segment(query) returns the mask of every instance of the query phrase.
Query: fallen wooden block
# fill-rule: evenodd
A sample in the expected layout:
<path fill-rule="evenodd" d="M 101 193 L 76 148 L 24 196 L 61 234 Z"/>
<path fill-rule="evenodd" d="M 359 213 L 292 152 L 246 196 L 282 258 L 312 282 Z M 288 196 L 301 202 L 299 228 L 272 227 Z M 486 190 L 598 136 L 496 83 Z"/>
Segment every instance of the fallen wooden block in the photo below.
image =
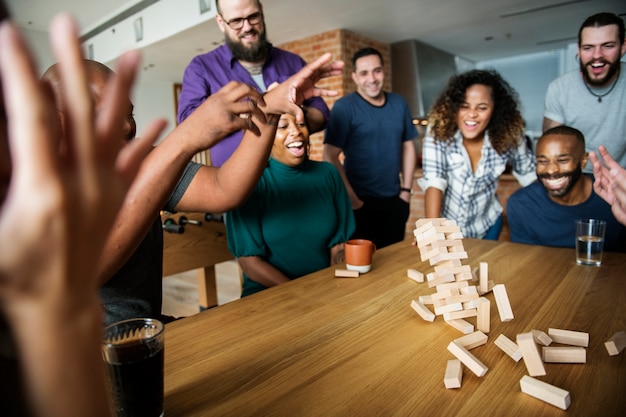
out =
<path fill-rule="evenodd" d="M 474 332 L 474 325 L 470 323 L 463 319 L 456 319 L 454 320 L 446 320 L 445 322 L 452 327 L 464 334 L 469 334 L 473 332 Z"/>
<path fill-rule="evenodd" d="M 424 281 L 424 274 L 414 269 L 408 269 L 407 272 L 407 277 L 419 283 L 423 283 Z"/>
<path fill-rule="evenodd" d="M 437 304 L 434 304 L 435 310 L 435 314 L 438 315 L 443 315 L 444 313 L 463 310 L 463 307 L 461 303 L 455 303 L 451 304 L 447 304 L 442 306 L 437 306 Z"/>
<path fill-rule="evenodd" d="M 477 315 L 477 310 L 475 309 L 461 309 L 463 310 L 456 311 L 444 312 L 443 314 L 444 320 L 449 320 L 462 319 L 472 317 L 476 317 Z"/>
<path fill-rule="evenodd" d="M 475 374 L 479 377 L 484 376 L 489 369 L 479 360 L 465 348 L 453 340 L 448 346 L 448 350 Z"/>
<path fill-rule="evenodd" d="M 543 361 L 547 363 L 586 363 L 586 349 L 582 347 L 571 346 L 563 347 L 562 346 L 556 347 L 550 347 L 544 346 L 542 349 L 542 353 Z"/>
<path fill-rule="evenodd" d="M 517 344 L 504 335 L 500 334 L 493 343 L 498 347 L 505 353 L 517 362 L 522 358 L 522 352 Z"/>
<path fill-rule="evenodd" d="M 493 287 L 493 291 L 495 298 L 497 308 L 502 322 L 512 321 L 514 317 L 511 307 L 509 299 L 507 294 L 506 289 L 504 284 L 498 284 Z"/>
<path fill-rule="evenodd" d="M 479 330 L 474 332 L 458 338 L 453 341 L 457 342 L 460 345 L 464 347 L 465 349 L 470 350 L 475 348 L 486 344 L 488 340 L 488 336 Z"/>
<path fill-rule="evenodd" d="M 335 272 L 335 277 L 343 277 L 350 278 L 359 277 L 359 272 L 345 269 L 336 269 Z"/>
<path fill-rule="evenodd" d="M 545 369 L 535 341 L 531 332 L 527 333 L 518 334 L 516 338 L 517 344 L 521 350 L 524 361 L 530 376 L 539 376 L 546 375 Z"/>
<path fill-rule="evenodd" d="M 623 331 L 619 331 L 614 334 L 605 344 L 606 349 L 610 356 L 615 356 L 622 352 L 626 347 L 626 333 Z"/>
<path fill-rule="evenodd" d="M 520 386 L 522 392 L 566 411 L 571 403 L 570 395 L 568 391 L 562 389 L 555 386 L 531 377 L 525 374 L 520 381 Z"/>
<path fill-rule="evenodd" d="M 538 330 L 531 330 L 534 339 L 536 343 L 546 346 L 549 346 L 552 342 L 553 341 L 545 332 Z"/>
<path fill-rule="evenodd" d="M 427 305 L 432 305 L 433 303 L 433 301 L 431 295 L 420 295 L 418 299 L 422 304 Z"/>
<path fill-rule="evenodd" d="M 487 298 L 481 297 L 476 300 L 477 306 L 477 317 L 476 328 L 481 331 L 485 333 L 490 333 L 490 307 L 491 303 Z"/>
<path fill-rule="evenodd" d="M 418 314 L 423 319 L 427 321 L 432 322 L 435 320 L 435 314 L 432 313 L 425 305 L 418 301 L 413 300 L 411 303 L 411 306 Z"/>
<path fill-rule="evenodd" d="M 584 332 L 575 331 L 559 329 L 549 328 L 548 330 L 548 334 L 554 342 L 564 344 L 575 346 L 588 347 L 589 341 L 589 334 Z"/>
<path fill-rule="evenodd" d="M 447 363 L 444 380 L 444 384 L 447 390 L 448 389 L 460 388 L 462 379 L 463 372 L 460 360 L 456 359 L 452 359 L 447 361 Z"/>

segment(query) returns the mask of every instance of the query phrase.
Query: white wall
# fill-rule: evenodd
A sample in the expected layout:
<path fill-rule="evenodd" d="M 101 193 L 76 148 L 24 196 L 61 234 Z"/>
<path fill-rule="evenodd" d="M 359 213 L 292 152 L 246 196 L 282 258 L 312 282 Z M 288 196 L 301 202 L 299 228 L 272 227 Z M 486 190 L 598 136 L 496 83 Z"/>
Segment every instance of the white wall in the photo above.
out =
<path fill-rule="evenodd" d="M 135 119 L 137 123 L 137 134 L 140 135 L 150 122 L 157 118 L 167 118 L 168 124 L 164 134 L 160 137 L 158 141 L 163 139 L 167 133 L 171 132 L 176 127 L 175 108 L 173 85 L 169 82 L 142 82 L 140 81 L 134 90 L 132 99 L 134 106 Z"/>
<path fill-rule="evenodd" d="M 22 33 L 26 41 L 30 47 L 34 55 L 35 55 L 37 67 L 39 74 L 43 74 L 44 71 L 55 62 L 55 60 L 50 48 L 48 33 L 47 32 L 22 29 L 21 33 Z"/>

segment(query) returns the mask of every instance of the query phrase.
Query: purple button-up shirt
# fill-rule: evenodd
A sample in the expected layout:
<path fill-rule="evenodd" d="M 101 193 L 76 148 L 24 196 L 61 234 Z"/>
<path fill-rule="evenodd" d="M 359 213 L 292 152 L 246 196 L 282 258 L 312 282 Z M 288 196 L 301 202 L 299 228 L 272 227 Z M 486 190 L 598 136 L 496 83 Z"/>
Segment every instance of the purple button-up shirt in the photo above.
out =
<path fill-rule="evenodd" d="M 258 88 L 252 77 L 239 63 L 233 56 L 227 45 L 223 45 L 207 53 L 194 57 L 185 70 L 178 108 L 178 123 L 182 122 L 186 118 L 209 96 L 231 81 L 243 82 L 251 86 Z M 266 87 L 275 82 L 281 83 L 306 65 L 305 61 L 296 54 L 276 48 L 272 48 L 262 70 L 263 78 Z M 243 131 L 236 131 L 211 148 L 211 161 L 213 166 L 220 166 L 229 158 L 241 141 L 243 136 Z M 329 110 L 324 101 L 318 96 L 305 101 L 304 104 L 309 107 L 314 107 L 321 111 L 326 121 L 329 117 Z"/>

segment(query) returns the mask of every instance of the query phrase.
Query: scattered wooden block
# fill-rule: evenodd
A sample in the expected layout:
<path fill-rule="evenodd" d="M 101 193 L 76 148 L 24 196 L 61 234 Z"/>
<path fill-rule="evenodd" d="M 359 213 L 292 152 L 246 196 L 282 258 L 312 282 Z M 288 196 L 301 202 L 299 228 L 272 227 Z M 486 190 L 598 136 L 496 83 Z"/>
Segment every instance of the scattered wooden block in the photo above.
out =
<path fill-rule="evenodd" d="M 620 354 L 626 347 L 626 333 L 623 331 L 619 331 L 614 334 L 605 344 L 606 349 L 610 356 L 614 356 Z"/>
<path fill-rule="evenodd" d="M 411 306 L 418 314 L 423 319 L 427 321 L 432 322 L 435 320 L 435 314 L 432 313 L 425 305 L 418 301 L 413 300 L 411 303 Z"/>
<path fill-rule="evenodd" d="M 521 391 L 526 394 L 564 410 L 568 408 L 571 403 L 570 395 L 568 391 L 562 389 L 526 375 L 520 380 Z"/>
<path fill-rule="evenodd" d="M 490 333 L 490 302 L 486 297 L 481 297 L 476 300 L 477 306 L 477 317 L 476 328 L 481 331 L 485 333 Z"/>
<path fill-rule="evenodd" d="M 483 294 L 487 293 L 488 291 L 488 264 L 485 262 L 480 262 L 479 265 L 479 291 Z"/>
<path fill-rule="evenodd" d="M 438 315 L 443 315 L 444 313 L 463 310 L 463 307 L 461 303 L 454 303 L 452 304 L 447 304 L 442 306 L 438 306 L 434 303 L 435 309 L 435 314 Z"/>
<path fill-rule="evenodd" d="M 521 350 L 524 361 L 530 376 L 539 376 L 546 375 L 545 369 L 535 341 L 531 332 L 527 333 L 518 334 L 516 338 L 517 344 Z"/>
<path fill-rule="evenodd" d="M 460 360 L 456 359 L 448 360 L 445 373 L 444 382 L 446 389 L 460 388 L 462 379 L 463 372 Z"/>
<path fill-rule="evenodd" d="M 477 316 L 477 310 L 475 309 L 463 309 L 458 311 L 444 312 L 443 314 L 444 320 L 451 320 L 468 318 Z"/>
<path fill-rule="evenodd" d="M 500 317 L 502 322 L 505 322 L 513 320 L 514 316 L 512 311 L 507 293 L 504 284 L 498 284 L 493 287 L 493 292 L 495 297 L 496 303 Z"/>
<path fill-rule="evenodd" d="M 549 346 L 552 342 L 553 341 L 545 332 L 538 330 L 531 330 L 534 339 L 537 344 L 540 344 L 544 346 Z"/>
<path fill-rule="evenodd" d="M 452 327 L 464 334 L 469 334 L 473 332 L 474 332 L 474 325 L 470 323 L 463 319 L 456 319 L 454 320 L 446 320 L 445 322 Z"/>
<path fill-rule="evenodd" d="M 359 272 L 345 269 L 336 269 L 335 272 L 335 277 L 345 277 L 350 278 L 359 277 Z"/>
<path fill-rule="evenodd" d="M 419 283 L 423 283 L 424 281 L 424 274 L 414 269 L 408 269 L 407 272 L 407 277 Z"/>
<path fill-rule="evenodd" d="M 487 291 L 485 292 L 480 291 L 480 288 L 478 291 L 479 295 L 484 295 L 492 291 L 496 284 L 495 283 L 493 280 L 489 280 L 488 282 Z"/>
<path fill-rule="evenodd" d="M 480 331 L 476 331 L 466 335 L 453 340 L 463 347 L 468 350 L 474 349 L 476 347 L 481 346 L 486 344 L 488 340 L 488 336 Z"/>
<path fill-rule="evenodd" d="M 565 347 L 560 346 L 558 347 L 548 347 L 544 346 L 542 349 L 542 353 L 543 361 L 547 363 L 586 363 L 586 349 L 582 347 L 569 346 Z"/>
<path fill-rule="evenodd" d="M 589 341 L 589 334 L 584 332 L 575 331 L 559 329 L 549 328 L 548 331 L 548 335 L 552 338 L 553 342 L 575 346 L 588 347 Z"/>
<path fill-rule="evenodd" d="M 514 343 L 514 342 L 504 335 L 500 334 L 493 343 L 498 347 L 514 360 L 517 362 L 522 358 L 522 352 L 518 345 Z"/>
<path fill-rule="evenodd" d="M 479 377 L 484 376 L 489 369 L 479 360 L 465 348 L 453 340 L 448 346 L 448 350 L 475 374 Z"/>
<path fill-rule="evenodd" d="M 422 304 L 427 305 L 432 305 L 433 303 L 433 301 L 431 295 L 420 295 L 418 299 Z"/>

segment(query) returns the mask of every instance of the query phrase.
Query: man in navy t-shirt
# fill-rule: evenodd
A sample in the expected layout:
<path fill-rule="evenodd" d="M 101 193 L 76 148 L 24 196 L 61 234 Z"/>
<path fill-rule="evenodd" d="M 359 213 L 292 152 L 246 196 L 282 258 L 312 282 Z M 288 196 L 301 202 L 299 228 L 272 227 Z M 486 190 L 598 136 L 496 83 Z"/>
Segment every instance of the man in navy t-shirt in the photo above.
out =
<path fill-rule="evenodd" d="M 585 141 L 583 133 L 571 127 L 562 125 L 547 130 L 539 140 L 536 149 L 536 169 L 538 181 L 519 190 L 510 197 L 507 204 L 507 215 L 512 242 L 575 248 L 575 219 L 598 219 L 607 221 L 604 250 L 626 252 L 626 228 L 615 219 L 608 204 L 593 191 L 594 176 L 582 173 L 582 169 L 587 164 L 588 155 L 585 151 Z"/>

